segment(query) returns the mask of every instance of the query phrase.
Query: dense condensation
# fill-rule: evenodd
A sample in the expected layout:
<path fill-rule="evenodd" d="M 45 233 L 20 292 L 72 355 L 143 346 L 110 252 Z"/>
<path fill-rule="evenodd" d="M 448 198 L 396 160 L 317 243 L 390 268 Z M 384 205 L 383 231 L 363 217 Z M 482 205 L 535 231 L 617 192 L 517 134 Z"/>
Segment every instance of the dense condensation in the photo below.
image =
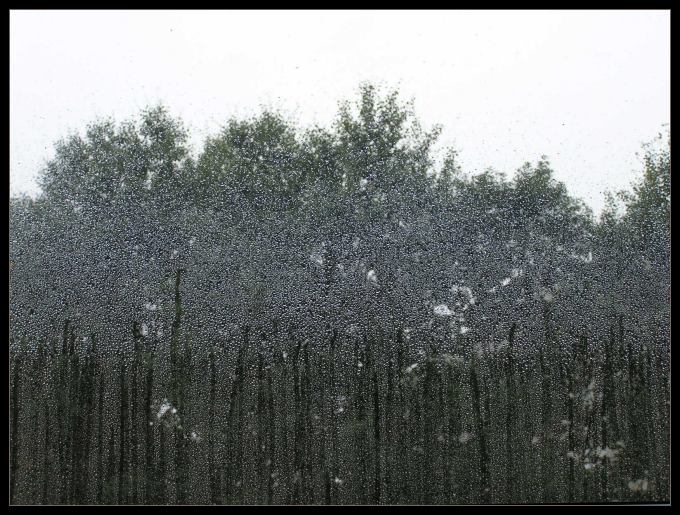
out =
<path fill-rule="evenodd" d="M 470 175 L 460 168 L 453 150 L 437 163 L 432 152 L 439 131 L 423 129 L 398 95 L 364 84 L 355 100 L 341 105 L 334 126 L 302 129 L 275 112 L 229 121 L 194 154 L 189 151 L 187 130 L 163 108 L 150 108 L 128 122 L 103 120 L 57 143 L 55 156 L 43 170 L 39 197 L 10 199 L 10 441 L 11 503 L 24 504 L 424 504 L 669 501 L 670 159 L 668 136 L 643 150 L 642 174 L 628 192 L 612 196 L 603 214 L 597 218 L 556 179 L 548 159 L 532 155 L 521 169 Z"/>

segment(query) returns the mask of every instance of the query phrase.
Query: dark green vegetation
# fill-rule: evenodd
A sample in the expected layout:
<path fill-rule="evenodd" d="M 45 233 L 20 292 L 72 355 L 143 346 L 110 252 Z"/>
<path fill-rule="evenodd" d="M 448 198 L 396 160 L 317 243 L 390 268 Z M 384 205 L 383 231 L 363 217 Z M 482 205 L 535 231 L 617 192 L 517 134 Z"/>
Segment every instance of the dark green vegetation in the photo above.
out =
<path fill-rule="evenodd" d="M 431 158 L 437 131 L 424 132 L 394 94 L 384 96 L 365 85 L 357 105 L 343 105 L 334 128 L 301 131 L 271 111 L 249 120 L 233 120 L 194 158 L 189 156 L 185 129 L 161 108 L 145 111 L 139 124 L 100 122 L 60 143 L 42 178 L 42 194 L 37 200 L 11 198 L 10 491 L 12 503 L 203 503 L 451 503 L 669 500 L 670 158 L 668 142 L 645 150 L 644 175 L 631 192 L 613 197 L 599 221 L 556 180 L 547 160 L 523 166 L 510 181 L 494 171 L 467 177 L 451 151 L 440 167 Z"/>

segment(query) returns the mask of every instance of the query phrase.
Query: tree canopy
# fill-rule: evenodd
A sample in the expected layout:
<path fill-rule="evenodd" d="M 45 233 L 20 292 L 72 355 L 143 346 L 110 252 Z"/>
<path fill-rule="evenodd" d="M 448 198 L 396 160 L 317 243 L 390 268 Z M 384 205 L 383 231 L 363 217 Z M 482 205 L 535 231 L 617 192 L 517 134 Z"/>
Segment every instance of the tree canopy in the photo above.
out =
<path fill-rule="evenodd" d="M 558 180 L 548 158 L 543 155 L 514 171 L 467 174 L 450 148 L 439 164 L 434 151 L 440 128 L 422 129 L 411 104 L 366 83 L 355 100 L 342 103 L 333 126 L 300 128 L 272 109 L 245 119 L 231 119 L 195 153 L 189 146 L 188 130 L 162 106 L 149 108 L 130 121 L 99 120 L 57 143 L 55 156 L 42 171 L 39 196 L 10 198 L 10 311 L 12 359 L 12 496 L 39 497 L 36 476 L 42 474 L 42 502 L 82 503 L 299 502 L 541 502 L 640 498 L 654 479 L 654 498 L 667 499 L 670 314 L 670 138 L 644 148 L 643 172 L 631 191 L 613 194 L 599 219 Z"/>

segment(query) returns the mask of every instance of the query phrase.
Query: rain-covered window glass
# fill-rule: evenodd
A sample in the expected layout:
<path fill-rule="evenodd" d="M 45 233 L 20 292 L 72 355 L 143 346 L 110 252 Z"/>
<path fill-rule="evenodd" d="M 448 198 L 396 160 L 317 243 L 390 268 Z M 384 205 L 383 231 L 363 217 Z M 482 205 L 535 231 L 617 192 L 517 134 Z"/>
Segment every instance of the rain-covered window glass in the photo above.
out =
<path fill-rule="evenodd" d="M 670 11 L 395 12 L 11 11 L 10 16 L 11 86 L 9 416 L 10 503 L 15 504 L 451 504 L 670 502 L 670 48 Z"/>

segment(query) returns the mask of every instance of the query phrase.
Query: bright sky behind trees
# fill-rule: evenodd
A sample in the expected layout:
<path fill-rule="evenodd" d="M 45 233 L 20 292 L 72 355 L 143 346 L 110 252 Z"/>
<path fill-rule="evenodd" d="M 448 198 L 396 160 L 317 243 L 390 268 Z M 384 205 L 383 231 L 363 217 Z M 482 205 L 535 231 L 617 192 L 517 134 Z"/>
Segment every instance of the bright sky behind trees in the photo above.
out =
<path fill-rule="evenodd" d="M 263 105 L 279 109 L 302 125 L 333 123 L 339 101 L 355 97 L 360 82 L 371 81 L 399 88 L 403 97 L 415 99 L 415 111 L 426 126 L 443 125 L 439 148 L 456 147 L 464 171 L 482 171 L 489 166 L 510 175 L 524 163 L 546 155 L 572 194 L 585 200 L 598 213 L 604 204 L 604 191 L 627 187 L 644 166 L 636 155 L 642 143 L 652 140 L 670 119 L 670 11 L 624 11 L 216 11 L 11 11 L 10 21 L 10 191 L 35 193 L 37 172 L 53 154 L 53 143 L 97 118 L 111 116 L 120 122 L 152 104 L 162 103 L 189 125 L 197 152 L 207 136 L 216 133 L 229 117 L 253 114 Z"/>

